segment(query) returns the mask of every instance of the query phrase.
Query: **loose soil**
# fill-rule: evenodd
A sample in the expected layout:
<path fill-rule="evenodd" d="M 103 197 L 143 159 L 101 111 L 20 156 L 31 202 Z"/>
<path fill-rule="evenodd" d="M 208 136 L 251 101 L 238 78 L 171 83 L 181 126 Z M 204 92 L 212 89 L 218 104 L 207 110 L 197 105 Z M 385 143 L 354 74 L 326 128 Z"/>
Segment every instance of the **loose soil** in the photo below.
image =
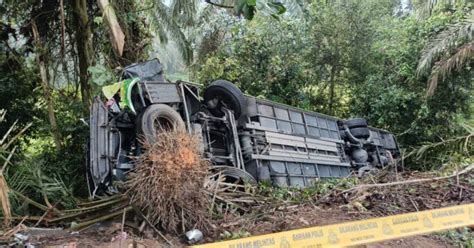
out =
<path fill-rule="evenodd" d="M 474 202 L 474 174 L 470 172 L 458 177 L 426 182 L 364 188 L 356 188 L 352 190 L 342 189 L 335 189 L 324 195 L 319 195 L 308 201 L 297 204 L 289 202 L 262 202 L 245 206 L 248 211 L 244 213 L 228 213 L 212 223 L 211 231 L 205 234 L 204 243 L 222 240 L 222 233 L 226 232 L 253 235 L 265 234 L 307 227 L 319 226 L 377 217 L 432 209 Z M 126 237 L 121 234 L 121 218 L 114 221 L 96 224 L 78 233 L 59 231 L 55 233 L 32 234 L 29 241 L 42 247 L 170 247 L 162 239 L 153 234 L 151 230 L 147 229 L 142 233 L 137 233 L 138 227 L 132 220 L 125 222 L 124 230 Z M 456 247 L 448 241 L 443 239 L 439 235 L 431 234 L 365 245 L 360 247 Z M 398 175 L 398 179 L 393 178 L 393 174 L 387 173 L 370 178 L 369 181 L 380 183 L 426 178 L 433 178 L 435 174 L 427 173 L 406 173 Z M 165 235 L 177 247 L 182 247 L 186 245 L 181 237 Z"/>
<path fill-rule="evenodd" d="M 110 241 L 120 235 L 121 226 L 121 222 L 112 222 L 94 226 L 80 234 L 59 233 L 40 236 L 35 236 L 36 244 L 42 244 L 41 246 L 54 248 L 67 247 L 105 247 L 109 248 L 130 247 L 170 247 L 163 240 L 136 236 L 128 237 L 122 240 Z M 264 234 L 307 227 L 340 223 L 355 220 L 359 220 L 374 217 L 371 213 L 350 212 L 339 210 L 321 210 L 308 207 L 289 208 L 285 217 L 281 214 L 267 216 L 257 221 L 258 229 L 252 232 L 252 235 Z M 357 247 L 377 248 L 388 247 L 430 247 L 434 248 L 449 247 L 455 247 L 455 246 L 435 235 L 424 235 L 389 241 L 358 246 Z M 236 220 L 221 225 L 228 230 L 237 230 L 242 225 L 242 221 Z M 168 236 L 167 238 L 171 240 L 176 247 L 185 247 L 184 241 L 176 237 Z M 213 238 L 207 237 L 204 242 L 213 242 Z M 125 231 L 134 232 L 129 228 L 125 228 Z"/>

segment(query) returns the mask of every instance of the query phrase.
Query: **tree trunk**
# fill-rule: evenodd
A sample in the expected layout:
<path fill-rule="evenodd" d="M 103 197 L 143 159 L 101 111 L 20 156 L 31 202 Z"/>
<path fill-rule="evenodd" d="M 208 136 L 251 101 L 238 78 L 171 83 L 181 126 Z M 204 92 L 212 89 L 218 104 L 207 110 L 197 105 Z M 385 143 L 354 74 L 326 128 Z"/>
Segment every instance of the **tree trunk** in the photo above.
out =
<path fill-rule="evenodd" d="M 64 4 L 63 0 L 60 0 L 60 11 L 61 29 L 61 59 L 64 60 L 65 52 L 65 23 L 64 8 Z"/>
<path fill-rule="evenodd" d="M 88 111 L 90 104 L 90 86 L 88 83 L 88 69 L 91 64 L 93 55 L 91 30 L 87 10 L 87 0 L 74 0 L 73 6 L 77 27 L 76 36 L 75 34 L 76 42 L 76 46 L 79 59 L 79 77 L 81 88 L 82 100 Z"/>
<path fill-rule="evenodd" d="M 331 68 L 330 79 L 330 84 L 329 101 L 329 112 L 330 114 L 334 114 L 333 111 L 334 100 L 335 90 L 335 84 L 336 70 L 336 66 L 334 65 L 333 64 Z"/>
<path fill-rule="evenodd" d="M 32 29 L 35 42 L 36 50 L 37 50 L 36 59 L 40 70 L 41 84 L 43 90 L 43 94 L 47 105 L 48 113 L 48 117 L 51 127 L 51 132 L 52 132 L 56 148 L 58 152 L 62 149 L 61 141 L 61 135 L 57 125 L 54 109 L 53 101 L 52 99 L 48 81 L 48 76 L 45 62 L 43 58 L 42 51 L 43 49 L 41 44 L 40 37 L 36 24 L 34 20 L 32 20 Z"/>
<path fill-rule="evenodd" d="M 110 6 L 109 0 L 97 0 L 98 4 L 105 18 L 107 24 L 109 28 L 110 39 L 115 51 L 119 57 L 121 57 L 123 52 L 124 42 L 125 36 L 121 28 L 116 15 L 114 9 L 111 4 Z"/>

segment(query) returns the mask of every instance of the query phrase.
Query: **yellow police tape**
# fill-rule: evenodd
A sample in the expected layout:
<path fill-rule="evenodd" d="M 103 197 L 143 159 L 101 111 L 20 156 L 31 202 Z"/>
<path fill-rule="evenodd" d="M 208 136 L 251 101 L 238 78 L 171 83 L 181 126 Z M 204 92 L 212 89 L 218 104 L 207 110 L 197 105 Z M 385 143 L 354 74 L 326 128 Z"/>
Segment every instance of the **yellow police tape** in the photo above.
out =
<path fill-rule="evenodd" d="M 301 247 L 308 248 L 349 246 L 400 238 L 408 236 L 423 234 L 455 228 L 467 226 L 474 226 L 474 204 L 463 205 L 425 211 L 391 216 L 323 226 L 300 229 L 245 238 L 201 245 L 193 246 L 195 248 L 256 248 L 271 247 L 290 248 Z"/>

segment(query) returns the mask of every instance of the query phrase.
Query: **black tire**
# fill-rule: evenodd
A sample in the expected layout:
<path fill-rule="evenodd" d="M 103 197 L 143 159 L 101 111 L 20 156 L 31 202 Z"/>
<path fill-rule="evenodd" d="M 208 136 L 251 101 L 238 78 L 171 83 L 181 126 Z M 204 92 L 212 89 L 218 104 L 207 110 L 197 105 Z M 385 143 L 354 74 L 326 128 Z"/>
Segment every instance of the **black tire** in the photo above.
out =
<path fill-rule="evenodd" d="M 213 169 L 212 170 L 217 172 L 221 172 L 224 177 L 225 175 L 227 181 L 231 183 L 248 183 L 252 185 L 256 185 L 257 181 L 252 175 L 245 171 L 235 167 L 227 166 L 215 166 L 211 168 Z"/>
<path fill-rule="evenodd" d="M 143 135 L 148 142 L 153 143 L 155 142 L 156 135 L 159 129 L 185 129 L 185 124 L 179 113 L 169 106 L 164 104 L 153 104 L 146 108 L 139 120 L 139 124 L 138 129 L 139 129 L 139 133 Z"/>
<path fill-rule="evenodd" d="M 349 129 L 352 135 L 357 138 L 361 138 L 368 139 L 366 138 L 370 137 L 370 132 L 368 128 L 366 127 L 356 127 L 358 128 L 353 128 Z"/>
<path fill-rule="evenodd" d="M 224 80 L 217 80 L 207 87 L 204 93 L 204 100 L 209 109 L 212 114 L 218 117 L 224 116 L 224 112 L 220 109 L 223 105 L 233 111 L 235 119 L 239 118 L 245 110 L 246 106 L 246 99 L 244 95 L 237 86 L 228 81 Z"/>
<path fill-rule="evenodd" d="M 365 119 L 361 118 L 356 118 L 348 120 L 344 123 L 349 127 L 347 128 L 366 127 L 367 127 L 367 121 Z"/>

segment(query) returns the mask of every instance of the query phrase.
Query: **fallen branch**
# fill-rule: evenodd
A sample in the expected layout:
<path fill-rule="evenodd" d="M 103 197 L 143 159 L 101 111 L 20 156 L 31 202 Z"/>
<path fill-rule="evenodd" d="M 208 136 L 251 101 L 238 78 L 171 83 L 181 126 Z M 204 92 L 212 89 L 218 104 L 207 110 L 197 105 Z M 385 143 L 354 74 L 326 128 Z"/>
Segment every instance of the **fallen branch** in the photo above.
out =
<path fill-rule="evenodd" d="M 138 215 L 153 229 L 156 233 L 172 247 L 174 246 L 173 243 L 164 236 L 149 220 L 138 207 L 133 207 L 133 208 Z"/>
<path fill-rule="evenodd" d="M 127 212 L 133 209 L 130 205 L 129 207 L 124 208 L 123 210 L 117 211 L 107 215 L 97 218 L 87 221 L 80 223 L 70 228 L 72 230 L 78 230 L 86 227 L 101 221 L 104 221 L 113 218 L 122 214 L 123 214 L 123 211 Z"/>
<path fill-rule="evenodd" d="M 24 216 L 26 217 L 23 217 L 20 223 L 11 229 L 2 234 L 1 238 L 8 238 L 14 235 L 19 232 L 26 230 L 27 230 L 27 228 L 23 223 L 28 217 L 29 216 Z"/>
<path fill-rule="evenodd" d="M 9 162 L 16 150 L 17 146 L 14 146 L 12 150 L 9 154 L 5 162 L 0 170 L 0 199 L 2 207 L 2 211 L 5 218 L 4 219 L 4 225 L 8 227 L 11 223 L 12 214 L 11 211 L 11 204 L 9 198 L 9 194 L 10 190 L 8 185 L 3 174 L 4 171 Z"/>
<path fill-rule="evenodd" d="M 232 200 L 224 199 L 226 198 L 216 195 L 213 194 L 213 193 L 206 190 L 205 193 L 209 195 L 209 196 L 213 196 L 217 199 L 229 205 L 231 205 L 237 208 L 243 210 L 241 211 L 247 212 L 250 210 L 237 204 Z"/>
<path fill-rule="evenodd" d="M 118 198 L 114 199 L 110 199 L 106 201 L 102 201 L 98 204 L 92 205 L 87 206 L 87 207 L 72 209 L 64 210 L 65 214 L 66 213 L 85 212 L 88 211 L 106 207 L 114 205 L 118 203 L 123 202 L 127 199 L 124 198 Z"/>
<path fill-rule="evenodd" d="M 33 221 L 35 222 L 41 219 L 41 216 L 14 216 L 10 218 L 15 221 L 20 221 L 24 219 L 27 221 Z M 4 218 L 5 217 L 0 217 L 0 220 L 3 220 Z"/>
<path fill-rule="evenodd" d="M 340 194 L 347 193 L 353 191 L 357 191 L 363 189 L 381 187 L 400 185 L 411 184 L 428 182 L 442 180 L 449 179 L 455 177 L 457 177 L 470 171 L 474 170 L 474 164 L 471 164 L 465 168 L 461 171 L 456 172 L 451 175 L 447 176 L 438 177 L 430 178 L 423 178 L 410 180 L 393 182 L 387 183 L 365 184 L 359 185 L 350 189 L 342 191 Z"/>
<path fill-rule="evenodd" d="M 73 218 L 82 216 L 83 215 L 91 213 L 97 210 L 94 209 L 92 210 L 91 210 L 80 212 L 70 214 L 55 218 L 54 219 L 46 220 L 46 222 L 51 223 L 62 221 L 64 220 Z"/>
<path fill-rule="evenodd" d="M 79 206 L 84 207 L 89 206 L 93 206 L 102 203 L 111 201 L 111 200 L 119 198 L 126 199 L 122 194 L 117 194 L 107 197 L 100 198 L 97 200 L 93 200 L 81 201 L 76 204 Z"/>

